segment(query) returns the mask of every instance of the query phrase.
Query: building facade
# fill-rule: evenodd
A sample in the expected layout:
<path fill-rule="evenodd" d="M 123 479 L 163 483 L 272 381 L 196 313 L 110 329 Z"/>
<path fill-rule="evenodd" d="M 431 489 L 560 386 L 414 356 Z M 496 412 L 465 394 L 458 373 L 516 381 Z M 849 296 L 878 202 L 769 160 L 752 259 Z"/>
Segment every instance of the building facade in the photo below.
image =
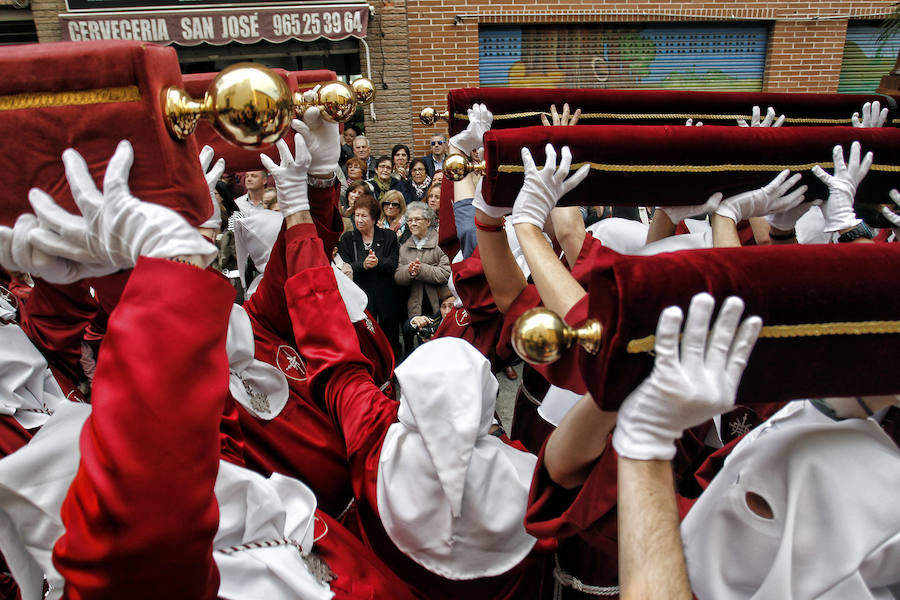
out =
<path fill-rule="evenodd" d="M 726 3 L 652 0 L 559 2 L 554 0 L 391 0 L 316 2 L 239 2 L 244 6 L 216 8 L 226 0 L 205 0 L 206 9 L 182 9 L 179 1 L 71 0 L 0 0 L 0 42 L 45 41 L 135 36 L 175 46 L 184 72 L 214 71 L 240 60 L 252 60 L 288 70 L 332 68 L 343 79 L 369 74 L 379 94 L 373 107 L 365 111 L 364 126 L 376 154 L 386 153 L 395 142 L 410 144 L 416 156 L 427 153 L 429 136 L 445 130 L 443 126 L 423 127 L 414 116 L 425 106 L 443 109 L 448 89 L 467 86 L 522 87 L 662 88 L 786 92 L 874 92 L 882 75 L 889 73 L 900 49 L 900 40 L 878 40 L 879 27 L 894 0 L 865 1 L 751 0 Z M 165 32 L 160 31 L 164 11 L 180 11 Z M 111 22 L 124 12 L 127 30 L 114 32 Z M 114 15 L 98 25 L 87 24 L 89 14 Z"/>

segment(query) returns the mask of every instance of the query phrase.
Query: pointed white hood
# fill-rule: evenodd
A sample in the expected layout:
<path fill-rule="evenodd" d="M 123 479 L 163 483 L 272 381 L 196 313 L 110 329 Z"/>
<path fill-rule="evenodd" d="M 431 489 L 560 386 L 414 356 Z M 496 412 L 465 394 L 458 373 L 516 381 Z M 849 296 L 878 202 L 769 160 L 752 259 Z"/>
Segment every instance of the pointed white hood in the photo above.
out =
<path fill-rule="evenodd" d="M 450 579 L 463 580 L 500 575 L 515 566 L 528 554 L 536 540 L 525 532 L 523 522 L 531 479 L 536 462 L 534 455 L 516 450 L 489 434 L 498 387 L 487 359 L 468 343 L 455 338 L 441 338 L 419 346 L 395 371 L 400 389 L 399 422 L 389 428 L 380 457 L 377 490 L 378 511 L 391 540 L 408 556 L 432 572 Z"/>

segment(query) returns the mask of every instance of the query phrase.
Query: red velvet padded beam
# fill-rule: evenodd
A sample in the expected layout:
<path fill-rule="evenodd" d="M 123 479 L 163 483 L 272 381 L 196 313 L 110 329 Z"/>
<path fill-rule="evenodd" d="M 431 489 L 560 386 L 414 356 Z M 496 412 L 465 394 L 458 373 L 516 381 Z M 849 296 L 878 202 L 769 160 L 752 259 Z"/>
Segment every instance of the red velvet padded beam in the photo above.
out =
<path fill-rule="evenodd" d="M 32 187 L 41 187 L 70 211 L 77 212 L 65 179 L 61 155 L 66 148 L 74 147 L 85 157 L 98 185 L 120 139 L 128 139 L 135 148 L 135 161 L 130 177 L 131 190 L 140 199 L 173 207 L 194 224 L 203 223 L 210 211 L 209 194 L 197 160 L 198 146 L 193 138 L 183 141 L 174 140 L 165 128 L 160 101 L 160 91 L 171 85 L 183 87 L 175 49 L 145 43 L 126 41 L 64 42 L 5 47 L 0 54 L 0 167 L 8 175 L 5 184 L 0 223 L 11 226 L 19 214 L 30 211 L 26 193 Z"/>
<path fill-rule="evenodd" d="M 646 352 L 628 353 L 628 343 L 654 334 L 659 313 L 667 306 L 680 305 L 685 312 L 693 294 L 706 290 L 717 299 L 717 309 L 728 295 L 738 295 L 746 301 L 746 314 L 761 315 L 765 326 L 821 325 L 811 329 L 824 334 L 837 323 L 877 321 L 887 323 L 894 333 L 855 335 L 830 334 L 804 337 L 761 337 L 752 354 L 740 386 L 738 401 L 749 403 L 783 401 L 800 398 L 900 393 L 900 370 L 895 367 L 900 348 L 900 244 L 843 244 L 839 245 L 752 247 L 683 251 L 647 257 L 622 256 L 608 250 L 598 258 L 590 284 L 588 315 L 599 319 L 603 327 L 602 348 L 596 357 L 578 349 L 562 359 L 576 360 L 588 388 L 601 406 L 612 411 L 651 372 L 653 357 Z M 780 333 L 795 334 L 803 330 L 790 328 Z"/>
<path fill-rule="evenodd" d="M 716 191 L 729 195 L 761 187 L 773 179 L 781 169 L 788 168 L 803 174 L 803 182 L 809 186 L 808 199 L 827 198 L 827 189 L 810 171 L 812 165 L 819 164 L 830 171 L 833 146 L 842 144 L 848 157 L 851 141 L 859 140 L 864 151 L 874 151 L 875 164 L 858 189 L 856 201 L 860 216 L 870 221 L 879 212 L 878 205 L 889 201 L 888 191 L 900 185 L 900 128 L 860 129 L 845 127 L 773 128 L 637 126 L 597 126 L 579 125 L 574 127 L 536 127 L 489 131 L 484 138 L 487 169 L 483 190 L 486 201 L 494 206 L 512 206 L 523 181 L 521 147 L 529 147 L 538 166 L 545 161 L 544 147 L 549 141 L 559 151 L 566 144 L 572 149 L 574 170 L 583 161 L 594 163 L 588 178 L 561 200 L 566 205 L 698 205 Z"/>
<path fill-rule="evenodd" d="M 764 116 L 767 107 L 772 106 L 778 115 L 785 114 L 785 126 L 849 125 L 852 114 L 860 111 L 864 102 L 876 100 L 891 110 L 888 122 L 894 125 L 900 124 L 896 101 L 892 97 L 876 94 L 836 94 L 722 92 L 666 90 L 549 89 L 509 88 L 468 88 L 451 90 L 448 95 L 448 110 L 451 114 L 450 127 L 451 135 L 463 130 L 467 126 L 466 111 L 475 103 L 484 103 L 495 114 L 493 128 L 502 129 L 541 125 L 539 113 L 549 111 L 552 103 L 562 110 L 563 103 L 568 102 L 572 110 L 580 108 L 584 114 L 581 121 L 585 124 L 683 125 L 688 117 L 708 125 L 736 125 L 736 116 L 741 116 L 749 122 L 752 106 L 759 106 Z"/>
<path fill-rule="evenodd" d="M 274 160 L 277 165 L 281 160 L 274 145 L 261 149 L 247 150 L 231 144 L 219 136 L 208 121 L 200 120 L 194 135 L 198 146 L 209 145 L 214 149 L 216 158 L 224 158 L 226 162 L 226 172 L 232 173 L 263 169 L 260 162 L 260 154 L 264 153 Z M 319 83 L 336 80 L 335 72 L 328 70 L 296 71 L 290 72 L 280 69 L 272 69 L 284 80 L 291 92 L 308 89 Z M 218 73 L 203 73 L 199 74 L 187 74 L 183 76 L 186 91 L 196 100 L 202 99 L 209 85 Z M 284 137 L 292 153 L 294 150 L 294 131 L 290 129 Z"/>

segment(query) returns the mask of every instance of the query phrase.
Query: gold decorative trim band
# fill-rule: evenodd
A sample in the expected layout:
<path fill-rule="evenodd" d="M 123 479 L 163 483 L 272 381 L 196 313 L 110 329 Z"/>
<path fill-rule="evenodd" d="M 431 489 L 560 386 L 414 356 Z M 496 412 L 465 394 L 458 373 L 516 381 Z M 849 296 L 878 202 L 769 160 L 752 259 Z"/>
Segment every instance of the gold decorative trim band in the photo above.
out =
<path fill-rule="evenodd" d="M 142 97 L 139 89 L 136 85 L 75 91 L 55 92 L 28 93 L 0 96 L 0 111 L 19 110 L 24 109 L 87 105 L 139 101 Z"/>
<path fill-rule="evenodd" d="M 592 170 L 604 172 L 655 172 L 688 173 L 737 172 L 761 172 L 765 171 L 778 172 L 787 169 L 794 171 L 803 171 L 808 170 L 817 165 L 823 168 L 834 168 L 833 162 L 816 162 L 797 164 L 732 164 L 702 165 L 651 165 L 629 164 L 614 164 L 587 162 L 580 162 L 571 164 L 570 171 L 576 170 L 585 164 L 589 164 Z M 873 171 L 892 172 L 896 173 L 900 172 L 900 165 L 873 164 L 869 169 Z M 499 165 L 495 171 L 502 173 L 523 173 L 525 168 L 521 165 Z"/>
<path fill-rule="evenodd" d="M 849 335 L 896 334 L 900 333 L 900 321 L 864 321 L 860 322 L 843 322 L 763 326 L 760 332 L 760 338 L 783 338 Z M 626 352 L 630 354 L 647 353 L 652 353 L 655 343 L 655 334 L 642 338 L 629 341 L 626 347 Z"/>
<path fill-rule="evenodd" d="M 686 113 L 612 113 L 594 112 L 594 113 L 581 113 L 579 120 L 604 119 L 640 120 L 654 119 L 661 120 L 674 119 L 685 120 L 689 118 L 693 119 L 718 120 L 735 120 L 742 119 L 749 122 L 753 115 L 743 114 Z M 823 118 L 801 117 L 785 117 L 785 123 L 804 123 L 822 125 L 849 125 L 853 122 L 851 118 Z M 542 115 L 551 116 L 548 111 L 527 111 L 523 112 L 494 115 L 494 120 L 505 120 L 535 117 Z M 467 121 L 469 117 L 465 114 L 454 113 L 454 118 Z"/>

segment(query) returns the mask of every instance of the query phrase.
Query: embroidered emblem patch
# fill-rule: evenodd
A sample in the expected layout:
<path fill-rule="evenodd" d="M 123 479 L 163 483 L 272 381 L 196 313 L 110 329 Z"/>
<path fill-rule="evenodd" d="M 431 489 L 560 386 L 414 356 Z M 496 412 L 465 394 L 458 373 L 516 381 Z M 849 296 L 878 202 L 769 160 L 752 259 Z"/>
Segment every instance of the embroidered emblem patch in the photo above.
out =
<path fill-rule="evenodd" d="M 306 380 L 307 376 L 306 363 L 295 349 L 286 345 L 281 345 L 277 348 L 276 355 L 276 364 L 280 371 L 289 379 L 301 382 Z"/>
<path fill-rule="evenodd" d="M 464 309 L 457 309 L 455 312 L 455 316 L 457 325 L 461 327 L 467 326 L 471 323 L 471 319 L 469 313 Z"/>
<path fill-rule="evenodd" d="M 240 379 L 249 398 L 252 409 L 258 413 L 270 413 L 271 410 L 267 395 L 261 392 L 256 391 L 252 386 L 242 379 Z"/>
<path fill-rule="evenodd" d="M 367 317 L 365 317 L 365 324 L 367 329 L 372 333 L 375 331 L 374 326 L 371 320 Z"/>
<path fill-rule="evenodd" d="M 749 432 L 759 424 L 759 419 L 755 412 L 750 408 L 739 406 L 722 416 L 722 442 L 726 444 L 734 439 L 743 435 Z"/>

